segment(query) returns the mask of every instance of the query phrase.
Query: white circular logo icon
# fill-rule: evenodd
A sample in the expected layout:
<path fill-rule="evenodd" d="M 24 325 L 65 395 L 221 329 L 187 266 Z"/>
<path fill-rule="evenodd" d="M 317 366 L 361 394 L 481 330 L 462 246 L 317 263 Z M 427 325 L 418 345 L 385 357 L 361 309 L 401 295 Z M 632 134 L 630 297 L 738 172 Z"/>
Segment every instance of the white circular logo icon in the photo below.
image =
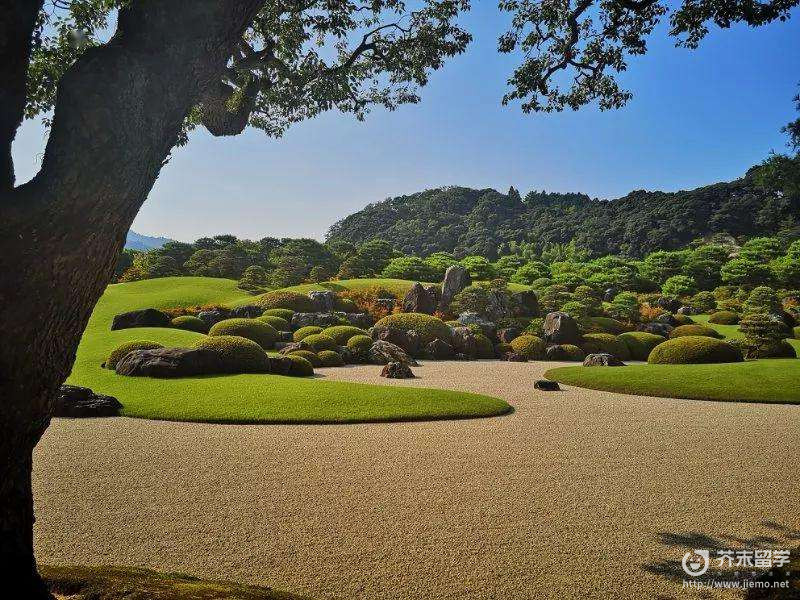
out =
<path fill-rule="evenodd" d="M 687 574 L 693 577 L 698 577 L 706 573 L 709 567 L 709 550 L 699 549 L 694 549 L 693 551 L 685 553 L 682 560 L 682 568 Z"/>

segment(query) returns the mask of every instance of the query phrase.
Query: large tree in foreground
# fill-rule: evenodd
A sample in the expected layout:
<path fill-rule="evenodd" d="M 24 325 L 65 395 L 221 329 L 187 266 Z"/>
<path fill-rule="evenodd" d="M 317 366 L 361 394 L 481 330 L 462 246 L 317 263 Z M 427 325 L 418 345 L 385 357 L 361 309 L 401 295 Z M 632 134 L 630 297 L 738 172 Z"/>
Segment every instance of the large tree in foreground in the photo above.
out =
<path fill-rule="evenodd" d="M 237 135 L 249 124 L 277 137 L 292 123 L 335 109 L 363 118 L 371 106 L 393 107 L 418 100 L 417 91 L 445 59 L 464 51 L 470 36 L 457 25 L 458 12 L 469 9 L 467 0 L 288 0 L 0 0 L 0 328 L 8 341 L 0 346 L 0 558 L 7 590 L 19 589 L 18 598 L 47 598 L 33 556 L 32 450 L 49 424 L 52 399 L 72 367 L 77 346 L 92 309 L 111 276 L 128 229 L 175 145 L 186 142 L 191 128 L 202 126 L 215 135 Z M 620 107 L 631 95 L 618 87 L 613 74 L 625 69 L 626 56 L 645 53 L 645 39 L 667 9 L 659 0 L 500 1 L 500 9 L 513 13 L 513 26 L 499 41 L 499 51 L 521 53 L 522 61 L 510 79 L 506 102 L 521 100 L 524 111 L 559 110 L 598 101 L 602 108 Z M 755 26 L 786 17 L 797 1 L 689 0 L 670 16 L 671 34 L 691 48 L 705 35 L 709 22 L 724 27 L 742 21 Z M 24 117 L 42 115 L 51 129 L 39 173 L 26 184 L 16 185 L 10 147 Z"/>

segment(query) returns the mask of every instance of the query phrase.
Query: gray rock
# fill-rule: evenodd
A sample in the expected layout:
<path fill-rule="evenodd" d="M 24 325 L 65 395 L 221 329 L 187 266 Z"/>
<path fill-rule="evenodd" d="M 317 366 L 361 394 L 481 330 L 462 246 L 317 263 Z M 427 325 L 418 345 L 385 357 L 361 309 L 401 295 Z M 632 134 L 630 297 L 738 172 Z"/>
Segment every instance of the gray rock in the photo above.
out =
<path fill-rule="evenodd" d="M 604 293 L 603 300 L 606 302 L 611 302 L 620 292 L 619 288 L 611 287 L 606 289 Z"/>
<path fill-rule="evenodd" d="M 454 351 L 452 346 L 446 342 L 438 338 L 428 343 L 425 350 L 427 356 L 432 359 L 437 360 L 445 360 L 453 357 Z"/>
<path fill-rule="evenodd" d="M 560 391 L 559 385 L 557 382 L 545 379 L 541 379 L 534 382 L 534 388 L 543 391 Z"/>
<path fill-rule="evenodd" d="M 437 299 L 433 293 L 428 289 L 424 288 L 418 281 L 409 290 L 406 294 L 403 300 L 403 312 L 412 313 L 421 313 L 431 315 L 436 310 L 437 304 Z"/>
<path fill-rule="evenodd" d="M 450 305 L 454 296 L 471 284 L 469 274 L 463 266 L 459 265 L 452 265 L 446 270 L 443 282 L 441 288 L 441 296 L 439 302 L 439 310 L 446 312 Z"/>
<path fill-rule="evenodd" d="M 374 319 L 369 313 L 335 313 L 338 314 L 343 315 L 343 317 L 350 325 L 364 329 L 367 329 L 374 324 Z"/>
<path fill-rule="evenodd" d="M 550 344 L 566 344 L 579 345 L 581 338 L 577 323 L 571 316 L 563 312 L 552 312 L 547 314 L 544 321 L 543 330 L 545 341 Z"/>
<path fill-rule="evenodd" d="M 676 298 L 668 296 L 661 296 L 655 301 L 655 305 L 671 313 L 676 313 L 682 305 L 680 301 Z"/>
<path fill-rule="evenodd" d="M 219 322 L 230 317 L 230 311 L 221 309 L 214 309 L 206 311 L 202 311 L 196 315 L 210 327 Z"/>
<path fill-rule="evenodd" d="M 118 362 L 115 370 L 118 375 L 164 378 L 184 377 L 205 374 L 217 374 L 225 371 L 219 354 L 207 349 L 171 348 L 159 348 L 147 350 L 135 350 L 129 353 Z"/>
<path fill-rule="evenodd" d="M 419 351 L 419 346 L 420 342 L 418 334 L 413 331 L 404 331 L 392 328 L 379 327 L 375 327 L 372 331 L 373 340 L 380 340 L 389 342 L 398 346 L 411 356 L 416 355 Z"/>
<path fill-rule="evenodd" d="M 525 290 L 520 292 L 516 292 L 511 295 L 511 306 L 513 315 L 518 316 L 534 317 L 539 315 L 539 308 L 538 297 L 535 291 L 531 290 Z"/>
<path fill-rule="evenodd" d="M 496 322 L 511 317 L 512 313 L 511 297 L 505 290 L 489 289 L 487 295 L 488 299 L 485 315 L 489 320 Z"/>
<path fill-rule="evenodd" d="M 476 344 L 473 332 L 468 327 L 455 327 L 453 330 L 452 344 L 454 351 L 458 354 L 462 354 L 467 357 L 473 357 L 476 353 Z"/>
<path fill-rule="evenodd" d="M 672 327 L 676 327 L 679 323 L 672 313 L 664 313 L 658 316 L 652 321 L 658 323 L 666 324 Z"/>
<path fill-rule="evenodd" d="M 369 358 L 372 363 L 377 364 L 386 364 L 392 362 L 398 362 L 407 364 L 416 367 L 418 363 L 400 347 L 387 341 L 379 340 L 374 342 L 369 351 Z"/>
<path fill-rule="evenodd" d="M 464 312 L 459 315 L 457 319 L 462 325 L 478 325 L 482 331 L 490 340 L 496 337 L 496 324 L 487 320 L 474 312 Z"/>
<path fill-rule="evenodd" d="M 348 323 L 344 316 L 346 313 L 331 313 L 314 312 L 310 313 L 295 313 L 292 317 L 291 324 L 294 330 L 307 326 L 319 326 L 323 328 Z"/>
<path fill-rule="evenodd" d="M 380 376 L 388 378 L 397 379 L 413 378 L 415 377 L 408 364 L 400 362 L 391 362 L 383 366 Z"/>
<path fill-rule="evenodd" d="M 137 310 L 119 314 L 114 316 L 111 327 L 111 331 L 130 328 L 145 327 L 171 327 L 171 317 L 167 314 L 159 310 L 152 308 Z"/>
<path fill-rule="evenodd" d="M 623 362 L 613 355 L 606 353 L 594 353 L 586 356 L 583 363 L 583 367 L 602 366 L 607 366 L 611 367 L 620 366 L 626 366 Z"/>
<path fill-rule="evenodd" d="M 677 313 L 677 314 L 688 315 L 686 316 L 692 315 L 694 314 L 694 310 L 691 306 L 685 305 L 678 308 Z"/>
<path fill-rule="evenodd" d="M 122 406 L 118 400 L 111 396 L 96 394 L 89 388 L 69 385 L 61 385 L 59 393 L 53 405 L 53 416 L 68 418 L 101 417 L 117 416 Z"/>
<path fill-rule="evenodd" d="M 328 290 L 323 291 L 310 291 L 308 295 L 318 312 L 329 313 L 334 312 L 336 300 L 336 294 Z"/>
<path fill-rule="evenodd" d="M 670 333 L 674 328 L 674 327 L 666 323 L 654 322 L 649 323 L 641 324 L 637 326 L 637 330 L 649 333 L 651 333 L 668 337 Z"/>
<path fill-rule="evenodd" d="M 245 305 L 231 309 L 230 314 L 230 318 L 256 318 L 264 314 L 265 309 L 256 305 Z"/>

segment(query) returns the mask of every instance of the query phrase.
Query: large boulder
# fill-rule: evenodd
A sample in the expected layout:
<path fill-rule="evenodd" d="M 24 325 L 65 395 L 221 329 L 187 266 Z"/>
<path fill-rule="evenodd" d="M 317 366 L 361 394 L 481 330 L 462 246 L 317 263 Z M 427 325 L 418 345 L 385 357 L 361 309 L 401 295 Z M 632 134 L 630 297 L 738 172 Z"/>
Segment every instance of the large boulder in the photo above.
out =
<path fill-rule="evenodd" d="M 495 322 L 511 317 L 513 313 L 512 308 L 511 296 L 504 290 L 494 289 L 487 290 L 487 304 L 485 314 L 488 319 Z"/>
<path fill-rule="evenodd" d="M 118 375 L 164 378 L 186 377 L 197 375 L 221 373 L 225 371 L 220 355 L 216 352 L 203 348 L 192 349 L 186 348 L 160 348 L 147 350 L 134 350 L 129 353 L 117 363 L 115 371 Z"/>
<path fill-rule="evenodd" d="M 586 356 L 583 363 L 583 367 L 602 366 L 626 366 L 623 362 L 613 355 L 606 353 L 594 353 Z"/>
<path fill-rule="evenodd" d="M 655 305 L 671 313 L 675 313 L 681 308 L 682 304 L 678 299 L 673 297 L 667 296 L 661 296 L 655 301 Z"/>
<path fill-rule="evenodd" d="M 436 309 L 437 305 L 437 299 L 431 289 L 423 287 L 421 283 L 417 282 L 409 289 L 403 300 L 403 312 L 410 313 L 419 313 L 432 315 Z"/>
<path fill-rule="evenodd" d="M 659 323 L 666 324 L 672 327 L 676 327 L 680 324 L 679 322 L 672 313 L 664 313 L 658 316 L 652 321 Z"/>
<path fill-rule="evenodd" d="M 326 289 L 325 291 L 310 291 L 308 295 L 318 312 L 329 313 L 334 311 L 337 297 L 335 293 Z"/>
<path fill-rule="evenodd" d="M 411 356 L 417 355 L 419 351 L 420 341 L 419 335 L 413 330 L 404 331 L 398 329 L 382 327 L 374 327 L 371 332 L 374 340 L 380 340 L 389 342 L 398 346 Z"/>
<path fill-rule="evenodd" d="M 374 319 L 369 313 L 335 313 L 343 316 L 347 323 L 353 326 L 363 329 L 367 329 L 375 323 Z"/>
<path fill-rule="evenodd" d="M 391 362 L 384 365 L 380 375 L 382 377 L 397 379 L 413 378 L 415 377 L 408 364 L 400 362 Z"/>
<path fill-rule="evenodd" d="M 576 346 L 580 344 L 581 338 L 577 322 L 569 314 L 562 312 L 552 312 L 547 314 L 544 321 L 543 330 L 545 341 L 550 344 L 568 344 Z"/>
<path fill-rule="evenodd" d="M 387 341 L 377 340 L 371 346 L 369 352 L 369 358 L 372 363 L 377 364 L 387 364 L 391 362 L 398 362 L 407 364 L 416 367 L 418 363 L 400 347 Z"/>
<path fill-rule="evenodd" d="M 294 330 L 309 326 L 318 326 L 324 328 L 336 325 L 342 325 L 344 320 L 343 317 L 344 313 L 334 313 L 312 312 L 308 313 L 302 312 L 297 312 L 292 316 L 291 325 Z"/>
<path fill-rule="evenodd" d="M 476 342 L 474 333 L 468 327 L 453 327 L 452 345 L 456 354 L 462 354 L 467 357 L 473 357 L 476 353 Z"/>
<path fill-rule="evenodd" d="M 511 294 L 511 305 L 513 316 L 524 316 L 533 317 L 538 316 L 539 312 L 538 296 L 534 290 L 525 290 Z"/>
<path fill-rule="evenodd" d="M 496 338 L 496 327 L 495 323 L 491 322 L 474 312 L 463 312 L 456 318 L 463 326 L 476 325 L 480 327 L 484 335 L 486 335 L 490 340 Z"/>
<path fill-rule="evenodd" d="M 69 418 L 98 417 L 106 417 L 118 415 L 122 405 L 116 398 L 107 395 L 95 394 L 90 388 L 68 385 L 61 385 L 59 393 L 53 405 L 53 416 Z"/>
<path fill-rule="evenodd" d="M 454 296 L 471 284 L 470 277 L 466 269 L 460 265 L 452 265 L 446 270 L 443 282 L 441 288 L 441 297 L 439 303 L 439 310 L 446 312 Z"/>
<path fill-rule="evenodd" d="M 110 330 L 118 330 L 130 328 L 145 327 L 171 327 L 171 318 L 168 314 L 153 308 L 146 308 L 148 309 L 137 310 L 119 314 L 114 316 Z"/>
<path fill-rule="evenodd" d="M 230 314 L 230 318 L 248 318 L 253 319 L 262 316 L 265 310 L 264 308 L 256 305 L 244 305 L 231 309 Z"/>
<path fill-rule="evenodd" d="M 452 358 L 454 354 L 453 346 L 438 338 L 437 338 L 428 343 L 425 349 L 425 352 L 428 357 L 435 360 L 444 360 Z"/>

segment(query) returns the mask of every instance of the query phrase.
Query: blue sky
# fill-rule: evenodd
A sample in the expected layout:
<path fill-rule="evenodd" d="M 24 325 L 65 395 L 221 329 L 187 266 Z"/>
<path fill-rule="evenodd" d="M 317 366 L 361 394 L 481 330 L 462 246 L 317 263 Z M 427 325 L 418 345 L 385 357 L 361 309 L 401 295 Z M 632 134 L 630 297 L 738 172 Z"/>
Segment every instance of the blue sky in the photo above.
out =
<path fill-rule="evenodd" d="M 133 225 L 137 232 L 189 241 L 205 235 L 229 233 L 248 238 L 309 236 L 321 239 L 332 222 L 376 200 L 449 184 L 505 190 L 512 184 L 520 190 L 579 191 L 600 198 L 614 198 L 635 189 L 679 190 L 737 177 L 773 150 L 784 151 L 785 139 L 778 129 L 795 116 L 792 100 L 800 80 L 800 10 L 787 22 L 754 29 L 744 27 L 712 32 L 697 51 L 679 49 L 661 31 L 651 39 L 649 55 L 632 60 L 622 80 L 636 95 L 624 110 L 601 112 L 593 108 L 558 114 L 523 115 L 516 106 L 502 107 L 499 103 L 515 59 L 496 54 L 496 38 L 505 25 L 493 2 L 475 2 L 475 10 L 462 20 L 475 38 L 467 53 L 450 61 L 422 92 L 422 102 L 393 112 L 375 111 L 362 123 L 335 112 L 295 126 L 282 139 L 272 140 L 259 131 L 249 131 L 235 138 L 214 138 L 198 130 L 187 147 L 176 150 Z M 21 128 L 14 150 L 19 181 L 27 180 L 37 170 L 46 135 L 40 125 L 30 121 Z"/>

